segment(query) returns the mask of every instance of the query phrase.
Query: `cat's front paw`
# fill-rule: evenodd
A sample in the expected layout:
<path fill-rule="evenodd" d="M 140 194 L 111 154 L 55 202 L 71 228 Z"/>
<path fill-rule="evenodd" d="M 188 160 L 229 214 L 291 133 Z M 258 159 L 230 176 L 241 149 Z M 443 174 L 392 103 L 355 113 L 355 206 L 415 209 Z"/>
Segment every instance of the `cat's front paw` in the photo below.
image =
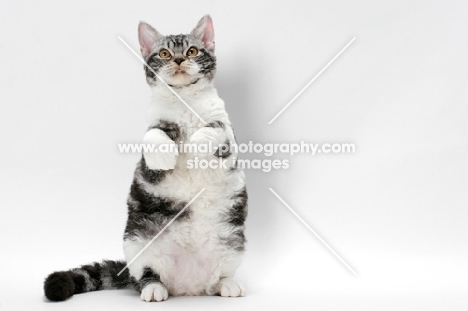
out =
<path fill-rule="evenodd" d="M 218 294 L 222 296 L 223 297 L 242 297 L 246 295 L 246 293 L 245 289 L 242 284 L 238 283 L 237 282 L 233 280 L 228 278 L 225 278 L 220 280 L 217 287 L 218 291 Z"/>
<path fill-rule="evenodd" d="M 176 165 L 178 156 L 178 149 L 176 143 L 164 136 L 160 132 L 156 131 L 149 131 L 145 136 L 144 141 L 145 147 L 143 151 L 143 155 L 145 159 L 146 165 L 149 169 L 154 170 L 167 170 L 174 169 Z"/>
<path fill-rule="evenodd" d="M 206 150 L 211 156 L 214 152 L 219 146 L 219 145 L 224 144 L 226 138 L 222 131 L 218 129 L 209 127 L 202 127 L 195 132 L 190 138 L 189 142 L 192 144 L 197 146 L 199 152 L 194 152 L 197 154 L 203 154 L 202 150 Z M 201 145 L 206 145 L 203 149 Z"/>
<path fill-rule="evenodd" d="M 197 144 L 207 144 L 211 143 L 216 148 L 218 144 L 224 142 L 222 138 L 222 136 L 219 130 L 214 128 L 208 127 L 203 127 L 199 129 L 190 137 L 190 143 Z"/>
<path fill-rule="evenodd" d="M 168 292 L 165 286 L 161 283 L 149 283 L 142 289 L 141 294 L 140 296 L 141 300 L 148 302 L 155 301 L 160 302 L 168 299 Z"/>
<path fill-rule="evenodd" d="M 174 149 L 174 151 L 160 152 L 145 152 L 143 153 L 147 167 L 152 170 L 167 170 L 174 169 L 177 163 L 178 153 L 177 149 Z"/>

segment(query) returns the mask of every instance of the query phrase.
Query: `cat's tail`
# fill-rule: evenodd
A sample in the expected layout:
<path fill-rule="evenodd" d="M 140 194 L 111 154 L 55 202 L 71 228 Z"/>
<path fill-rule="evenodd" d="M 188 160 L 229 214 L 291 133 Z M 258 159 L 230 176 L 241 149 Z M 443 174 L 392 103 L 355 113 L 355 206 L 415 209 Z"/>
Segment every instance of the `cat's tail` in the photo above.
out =
<path fill-rule="evenodd" d="M 44 292 L 46 297 L 52 301 L 62 301 L 76 294 L 107 289 L 114 289 L 131 288 L 133 285 L 127 268 L 119 276 L 117 275 L 127 264 L 123 261 L 114 261 L 106 260 L 101 263 L 95 263 L 83 266 L 66 271 L 54 272 L 47 277 L 44 283 Z"/>

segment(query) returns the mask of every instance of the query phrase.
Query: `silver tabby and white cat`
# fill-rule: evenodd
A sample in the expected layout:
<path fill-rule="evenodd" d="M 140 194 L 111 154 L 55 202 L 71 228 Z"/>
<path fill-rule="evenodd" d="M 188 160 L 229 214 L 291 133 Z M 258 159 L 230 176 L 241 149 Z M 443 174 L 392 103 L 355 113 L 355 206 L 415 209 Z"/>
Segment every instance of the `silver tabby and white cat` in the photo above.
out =
<path fill-rule="evenodd" d="M 230 297 L 245 296 L 244 287 L 232 279 L 244 251 L 244 223 L 247 213 L 247 196 L 244 173 L 236 164 L 236 153 L 228 151 L 201 155 L 172 149 L 171 153 L 144 153 L 136 169 L 128 200 L 128 219 L 124 236 L 124 251 L 126 261 L 107 261 L 86 265 L 66 271 L 54 272 L 46 278 L 44 285 L 45 294 L 50 300 L 61 301 L 75 294 L 103 289 L 124 288 L 132 287 L 139 291 L 143 301 L 165 301 L 169 295 L 218 295 Z M 140 47 L 143 58 L 153 71 L 145 67 L 146 79 L 152 91 L 153 96 L 147 119 L 147 131 L 144 137 L 144 143 L 157 145 L 178 145 L 181 141 L 195 144 L 210 143 L 215 145 L 235 142 L 234 133 L 223 102 L 219 97 L 213 83 L 216 66 L 214 34 L 212 19 L 206 14 L 190 34 L 163 36 L 148 24 L 141 22 L 138 28 Z M 200 169 L 187 167 L 187 162 L 196 156 L 211 160 L 215 159 L 230 160 L 227 167 Z M 167 224 L 204 188 L 206 189 L 193 202 L 122 274 L 118 274 L 148 243 Z M 203 122 L 186 106 L 155 76 L 154 71 L 206 122 Z"/>

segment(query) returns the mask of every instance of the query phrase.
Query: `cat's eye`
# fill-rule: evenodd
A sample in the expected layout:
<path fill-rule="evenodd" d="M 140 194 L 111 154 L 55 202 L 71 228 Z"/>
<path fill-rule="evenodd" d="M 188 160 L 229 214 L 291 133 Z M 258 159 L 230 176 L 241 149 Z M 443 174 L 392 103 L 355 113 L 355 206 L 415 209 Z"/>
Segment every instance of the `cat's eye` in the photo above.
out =
<path fill-rule="evenodd" d="M 190 47 L 187 52 L 187 56 L 192 57 L 196 56 L 198 53 L 198 49 L 194 47 Z"/>
<path fill-rule="evenodd" d="M 166 49 L 162 49 L 159 53 L 159 57 L 163 59 L 167 59 L 171 57 L 171 56 L 170 52 Z"/>

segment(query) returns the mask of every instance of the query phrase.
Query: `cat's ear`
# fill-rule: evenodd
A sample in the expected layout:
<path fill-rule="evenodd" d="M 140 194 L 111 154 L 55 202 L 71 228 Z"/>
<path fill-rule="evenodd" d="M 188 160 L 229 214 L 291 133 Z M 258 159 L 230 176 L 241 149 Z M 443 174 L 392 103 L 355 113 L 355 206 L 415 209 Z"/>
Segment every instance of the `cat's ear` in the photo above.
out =
<path fill-rule="evenodd" d="M 213 23 L 211 18 L 208 14 L 202 17 L 202 18 L 198 23 L 194 29 L 192 30 L 191 35 L 195 37 L 197 39 L 203 42 L 205 46 L 205 48 L 211 51 L 214 51 L 215 45 L 214 36 L 214 32 Z"/>
<path fill-rule="evenodd" d="M 164 36 L 162 35 L 155 29 L 150 25 L 144 22 L 140 22 L 138 28 L 138 35 L 140 46 L 140 50 L 143 56 L 145 57 L 149 55 L 152 51 L 152 49 L 155 43 L 161 40 Z"/>

